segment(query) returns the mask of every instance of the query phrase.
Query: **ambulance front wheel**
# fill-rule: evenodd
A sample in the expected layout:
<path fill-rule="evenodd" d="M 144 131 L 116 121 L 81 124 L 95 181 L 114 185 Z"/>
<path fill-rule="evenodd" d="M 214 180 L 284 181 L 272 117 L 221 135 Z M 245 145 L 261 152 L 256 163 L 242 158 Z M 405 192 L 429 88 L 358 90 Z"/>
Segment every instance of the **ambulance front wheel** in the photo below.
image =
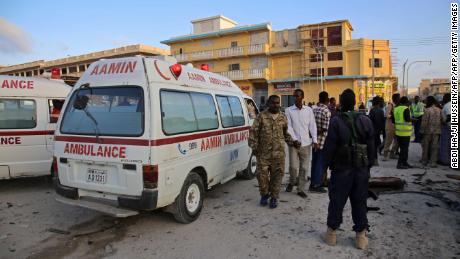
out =
<path fill-rule="evenodd" d="M 186 179 L 182 187 L 181 191 L 174 204 L 173 213 L 174 217 L 178 222 L 183 223 L 190 223 L 197 219 L 199 216 L 203 206 L 204 186 L 202 178 L 195 172 L 191 172 Z"/>
<path fill-rule="evenodd" d="M 247 168 L 243 171 L 242 175 L 241 175 L 243 179 L 245 179 L 250 180 L 254 178 L 256 174 L 257 164 L 257 160 L 255 155 L 253 154 L 251 154 L 248 164 Z"/>

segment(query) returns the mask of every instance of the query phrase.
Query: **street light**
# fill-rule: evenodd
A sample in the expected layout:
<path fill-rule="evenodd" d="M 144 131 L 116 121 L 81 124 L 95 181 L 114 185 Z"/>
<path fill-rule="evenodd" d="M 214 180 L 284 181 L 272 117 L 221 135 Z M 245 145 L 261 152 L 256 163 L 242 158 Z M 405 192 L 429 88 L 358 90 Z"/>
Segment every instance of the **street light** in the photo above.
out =
<path fill-rule="evenodd" d="M 415 64 L 416 63 L 429 63 L 430 67 L 432 62 L 431 60 L 426 61 L 424 60 L 420 61 L 414 61 L 409 64 L 407 70 L 407 77 L 406 75 L 407 81 L 407 85 L 406 89 L 408 90 L 409 82 L 409 72 L 411 65 Z"/>
<path fill-rule="evenodd" d="M 326 48 L 323 46 L 316 46 L 315 48 L 315 52 L 320 55 L 320 71 L 321 77 L 320 75 L 321 85 L 321 91 L 324 91 L 323 82 L 323 55 L 325 51 L 326 53 Z"/>

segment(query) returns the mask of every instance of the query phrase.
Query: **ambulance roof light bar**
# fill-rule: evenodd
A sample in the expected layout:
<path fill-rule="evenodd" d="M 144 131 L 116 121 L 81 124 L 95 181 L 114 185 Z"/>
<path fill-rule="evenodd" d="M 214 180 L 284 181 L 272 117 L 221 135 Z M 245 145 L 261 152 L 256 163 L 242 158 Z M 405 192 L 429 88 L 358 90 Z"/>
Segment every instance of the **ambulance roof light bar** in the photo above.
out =
<path fill-rule="evenodd" d="M 177 64 L 174 64 L 170 66 L 170 70 L 173 75 L 177 80 L 178 78 L 181 74 L 182 70 L 182 66 L 180 64 L 176 63 Z"/>

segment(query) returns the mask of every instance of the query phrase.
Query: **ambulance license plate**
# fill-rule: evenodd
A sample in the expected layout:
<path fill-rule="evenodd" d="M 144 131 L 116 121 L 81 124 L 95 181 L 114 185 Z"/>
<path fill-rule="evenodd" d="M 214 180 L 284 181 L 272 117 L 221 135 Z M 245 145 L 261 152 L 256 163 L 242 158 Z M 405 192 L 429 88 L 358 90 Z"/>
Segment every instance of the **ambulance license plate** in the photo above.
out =
<path fill-rule="evenodd" d="M 88 168 L 87 175 L 87 179 L 86 177 L 87 182 L 92 182 L 101 184 L 105 184 L 107 181 L 107 171 L 105 170 L 94 169 Z"/>

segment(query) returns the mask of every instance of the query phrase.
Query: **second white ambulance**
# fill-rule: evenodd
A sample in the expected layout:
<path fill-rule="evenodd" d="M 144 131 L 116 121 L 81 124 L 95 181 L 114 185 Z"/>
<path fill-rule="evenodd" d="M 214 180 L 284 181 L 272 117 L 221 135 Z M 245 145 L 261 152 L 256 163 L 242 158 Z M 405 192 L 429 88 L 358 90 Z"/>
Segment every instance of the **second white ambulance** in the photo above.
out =
<path fill-rule="evenodd" d="M 178 64 L 168 57 L 152 58 L 138 56 L 129 58 L 109 59 L 94 62 L 76 84 L 66 103 L 63 115 L 55 135 L 55 162 L 56 168 L 55 187 L 58 194 L 58 201 L 88 208 L 121 217 L 137 214 L 139 210 L 151 210 L 164 207 L 174 215 L 177 221 L 187 223 L 194 221 L 199 215 L 202 208 L 205 189 L 232 179 L 239 173 L 248 178 L 254 177 L 256 162 L 247 143 L 252 119 L 248 112 L 247 103 L 254 104 L 232 81 L 219 75 Z"/>
<path fill-rule="evenodd" d="M 6 76 L 0 75 L 0 179 L 8 179 L 12 178 L 50 175 L 53 155 L 53 138 L 54 132 L 62 104 L 72 88 L 64 83 L 62 80 L 52 80 L 43 78 L 29 77 Z"/>

